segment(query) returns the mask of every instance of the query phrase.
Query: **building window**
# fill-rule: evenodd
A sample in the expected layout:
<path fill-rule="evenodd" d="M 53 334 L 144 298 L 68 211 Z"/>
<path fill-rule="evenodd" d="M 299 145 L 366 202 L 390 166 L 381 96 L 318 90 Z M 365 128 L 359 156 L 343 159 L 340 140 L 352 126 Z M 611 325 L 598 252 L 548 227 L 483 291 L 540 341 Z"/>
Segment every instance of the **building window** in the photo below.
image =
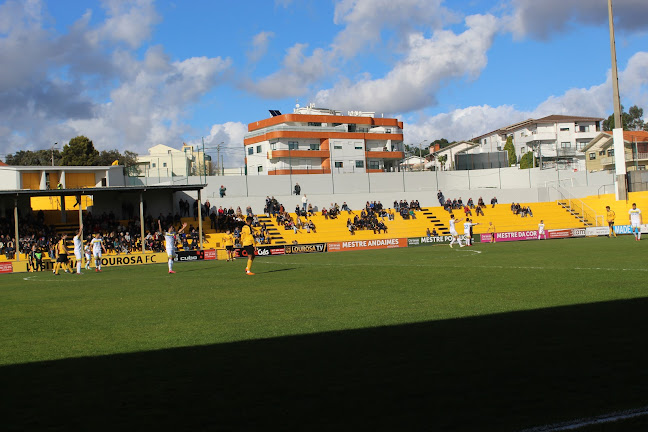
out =
<path fill-rule="evenodd" d="M 256 153 L 261 153 L 262 149 L 262 145 L 258 145 L 256 148 Z"/>
<path fill-rule="evenodd" d="M 297 150 L 298 148 L 298 142 L 294 141 L 289 141 L 288 144 L 289 150 Z"/>
<path fill-rule="evenodd" d="M 368 164 L 368 168 L 371 169 L 379 169 L 379 162 L 377 161 L 369 161 Z"/>
<path fill-rule="evenodd" d="M 167 163 L 163 163 L 163 167 L 167 167 Z"/>
<path fill-rule="evenodd" d="M 569 142 L 561 142 L 561 148 L 571 148 L 571 143 Z"/>
<path fill-rule="evenodd" d="M 584 142 L 577 142 L 576 144 L 576 148 L 579 150 L 581 150 L 585 147 L 586 143 Z"/>
<path fill-rule="evenodd" d="M 248 155 L 252 155 L 253 153 L 253 149 L 254 151 L 253 147 L 249 147 L 248 150 Z"/>
<path fill-rule="evenodd" d="M 334 149 L 337 150 L 341 150 L 342 148 L 342 146 L 340 145 L 334 145 Z"/>
<path fill-rule="evenodd" d="M 560 130 L 562 132 L 568 132 L 570 131 L 569 127 L 561 127 Z"/>
<path fill-rule="evenodd" d="M 642 171 L 646 170 L 646 166 L 644 165 L 638 165 L 637 169 L 641 171 Z"/>
<path fill-rule="evenodd" d="M 361 146 L 357 146 L 356 144 L 355 149 L 356 150 L 363 150 L 363 147 Z"/>
<path fill-rule="evenodd" d="M 277 145 L 275 141 L 274 143 L 270 143 L 270 148 L 271 150 L 275 150 L 277 149 Z"/>
<path fill-rule="evenodd" d="M 486 139 L 483 139 L 482 142 L 484 145 L 488 142 L 487 141 Z"/>
<path fill-rule="evenodd" d="M 596 158 L 596 153 L 594 152 L 590 152 L 589 155 L 589 160 L 595 160 Z"/>
<path fill-rule="evenodd" d="M 525 153 L 525 148 L 523 145 L 520 149 L 521 154 L 522 153 Z"/>
<path fill-rule="evenodd" d="M 310 150 L 320 150 L 320 144 L 310 144 Z"/>
<path fill-rule="evenodd" d="M 392 129 L 391 128 L 387 128 L 386 131 L 386 133 L 390 134 L 392 133 Z"/>
<path fill-rule="evenodd" d="M 337 168 L 343 168 L 343 162 L 341 161 L 337 161 L 334 163 L 334 167 Z"/>
<path fill-rule="evenodd" d="M 152 168 L 155 168 L 156 167 L 156 163 L 152 163 Z"/>
<path fill-rule="evenodd" d="M 257 168 L 257 172 L 259 173 L 263 172 L 263 166 L 258 166 Z"/>
<path fill-rule="evenodd" d="M 578 131 L 581 132 L 588 132 L 588 126 L 578 126 Z"/>
<path fill-rule="evenodd" d="M 322 123 L 320 122 L 308 122 L 308 126 L 322 127 Z"/>
<path fill-rule="evenodd" d="M 358 168 L 364 168 L 364 161 L 362 160 L 356 160 L 355 163 L 355 167 Z"/>
<path fill-rule="evenodd" d="M 614 150 L 612 149 L 608 149 L 607 151 L 607 155 L 610 156 L 614 156 Z"/>

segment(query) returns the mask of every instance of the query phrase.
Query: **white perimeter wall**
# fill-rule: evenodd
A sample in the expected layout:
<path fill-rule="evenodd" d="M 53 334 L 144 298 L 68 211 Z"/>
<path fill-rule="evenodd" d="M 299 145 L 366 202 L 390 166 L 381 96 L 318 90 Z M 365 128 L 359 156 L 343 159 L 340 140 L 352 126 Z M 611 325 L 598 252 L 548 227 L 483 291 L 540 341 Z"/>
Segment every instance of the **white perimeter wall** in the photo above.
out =
<path fill-rule="evenodd" d="M 301 204 L 301 198 L 291 194 L 296 183 L 300 184 L 302 192 L 314 206 L 321 208 L 335 202 L 341 205 L 345 200 L 351 208 L 362 208 L 367 200 L 380 201 L 387 207 L 391 207 L 394 200 L 419 200 L 422 206 L 438 206 L 437 192 L 440 188 L 446 198 L 463 198 L 464 202 L 471 196 L 476 203 L 480 195 L 488 205 L 494 195 L 500 203 L 553 201 L 562 198 L 555 186 L 567 189 L 575 198 L 613 192 L 613 175 L 607 172 L 588 173 L 583 171 L 575 172 L 563 170 L 552 170 L 504 168 L 484 170 L 436 172 L 405 172 L 362 174 L 357 173 L 316 175 L 254 176 L 207 176 L 207 186 L 202 193 L 202 201 L 209 199 L 211 206 L 240 207 L 251 205 L 254 211 L 260 213 L 263 209 L 266 196 L 274 196 L 292 212 L 296 204 Z M 205 183 L 205 177 L 173 178 L 175 185 Z M 145 180 L 149 184 L 169 184 L 169 179 L 161 178 L 131 179 L 130 184 Z M 195 193 L 189 194 L 177 193 L 174 202 L 175 209 L 180 198 L 196 197 Z M 222 184 L 227 188 L 226 197 L 220 198 L 219 189 Z"/>

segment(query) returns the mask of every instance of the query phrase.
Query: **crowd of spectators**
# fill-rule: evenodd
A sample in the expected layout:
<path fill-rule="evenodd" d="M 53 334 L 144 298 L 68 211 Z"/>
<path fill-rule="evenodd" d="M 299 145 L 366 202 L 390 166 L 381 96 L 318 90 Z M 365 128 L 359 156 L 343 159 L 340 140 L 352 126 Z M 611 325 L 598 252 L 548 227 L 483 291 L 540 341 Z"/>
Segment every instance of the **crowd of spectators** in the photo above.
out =
<path fill-rule="evenodd" d="M 533 217 L 532 209 L 528 206 L 522 206 L 518 203 L 512 203 L 511 206 L 511 210 L 514 215 L 518 215 L 522 217 Z"/>
<path fill-rule="evenodd" d="M 479 197 L 477 205 L 475 205 L 473 199 L 469 198 L 465 204 L 461 197 L 453 199 L 448 198 L 446 199 L 440 189 L 437 194 L 437 196 L 440 205 L 451 214 L 455 210 L 463 210 L 465 217 L 473 216 L 473 209 L 476 216 L 484 216 L 484 209 L 486 206 L 482 196 Z M 493 197 L 491 200 L 492 207 L 494 207 L 497 202 L 497 198 Z"/>

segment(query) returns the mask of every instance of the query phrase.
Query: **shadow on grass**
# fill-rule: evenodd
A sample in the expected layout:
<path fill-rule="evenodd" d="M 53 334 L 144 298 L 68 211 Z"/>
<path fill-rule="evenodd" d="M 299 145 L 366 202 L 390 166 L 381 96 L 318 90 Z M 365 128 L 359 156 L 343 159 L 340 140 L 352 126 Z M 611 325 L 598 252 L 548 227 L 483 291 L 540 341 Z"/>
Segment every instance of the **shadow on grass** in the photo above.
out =
<path fill-rule="evenodd" d="M 528 427 L 648 405 L 648 360 L 646 347 L 648 299 L 637 299 L 413 324 L 127 354 L 0 367 L 0 380 L 4 397 L 2 420 L 3 430 L 68 429 L 289 430 L 518 430 Z"/>

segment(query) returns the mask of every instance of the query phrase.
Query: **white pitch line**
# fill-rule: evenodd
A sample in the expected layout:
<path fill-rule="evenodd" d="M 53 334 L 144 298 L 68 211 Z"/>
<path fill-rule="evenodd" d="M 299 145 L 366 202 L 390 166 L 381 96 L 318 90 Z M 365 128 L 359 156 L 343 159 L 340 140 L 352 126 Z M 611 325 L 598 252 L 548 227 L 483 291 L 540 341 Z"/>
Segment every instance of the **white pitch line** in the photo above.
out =
<path fill-rule="evenodd" d="M 645 407 L 636 409 L 620 411 L 610 413 L 594 417 L 578 419 L 571 421 L 542 426 L 522 430 L 521 432 L 556 432 L 574 430 L 593 425 L 616 422 L 619 421 L 648 415 L 648 407 Z"/>
<path fill-rule="evenodd" d="M 504 269 L 527 270 L 568 270 L 591 271 L 627 271 L 648 272 L 648 269 L 644 268 L 635 269 L 629 268 L 613 268 L 593 267 L 589 268 L 581 267 L 553 267 L 531 266 L 515 266 L 493 265 L 489 266 L 483 265 L 470 265 L 474 268 L 491 269 Z M 375 267 L 375 263 L 315 263 L 280 261 L 274 261 L 274 257 L 272 260 L 261 260 L 265 264 L 291 265 L 314 266 L 347 267 L 353 267 L 370 266 Z M 409 267 L 430 267 L 430 264 L 415 264 L 411 263 L 403 264 L 393 264 L 381 262 L 380 266 Z M 465 268 L 465 265 L 444 265 L 445 267 L 454 268 Z"/>

